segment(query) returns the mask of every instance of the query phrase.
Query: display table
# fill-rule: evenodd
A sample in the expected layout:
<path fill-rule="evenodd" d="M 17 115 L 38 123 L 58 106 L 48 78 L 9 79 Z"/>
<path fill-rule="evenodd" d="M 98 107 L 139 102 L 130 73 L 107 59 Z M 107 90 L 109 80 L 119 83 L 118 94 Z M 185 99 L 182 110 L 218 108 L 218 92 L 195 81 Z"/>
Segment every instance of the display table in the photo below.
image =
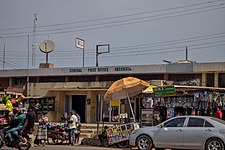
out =
<path fill-rule="evenodd" d="M 137 123 L 125 123 L 127 124 L 122 124 L 116 125 L 112 127 L 107 129 L 106 132 L 107 132 L 107 136 L 108 144 L 110 145 L 121 142 L 128 140 L 129 140 L 130 133 L 134 130 L 139 128 L 139 124 Z"/>

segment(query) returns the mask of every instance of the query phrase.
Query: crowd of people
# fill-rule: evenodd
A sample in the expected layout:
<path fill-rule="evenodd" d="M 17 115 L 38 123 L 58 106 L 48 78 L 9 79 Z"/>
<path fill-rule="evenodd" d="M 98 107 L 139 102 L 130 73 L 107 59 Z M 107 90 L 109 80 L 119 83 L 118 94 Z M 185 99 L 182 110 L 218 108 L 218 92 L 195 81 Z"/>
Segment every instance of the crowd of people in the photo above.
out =
<path fill-rule="evenodd" d="M 33 108 L 31 105 L 28 109 L 28 110 L 21 108 L 16 107 L 10 112 L 9 113 L 7 119 L 7 123 L 3 125 L 6 127 L 1 130 L 1 132 L 0 137 L 4 144 L 8 144 L 5 142 L 9 142 L 12 143 L 16 140 L 18 140 L 20 144 L 21 143 L 25 142 L 22 140 L 25 140 L 21 137 L 21 133 L 25 131 L 33 131 L 34 127 L 35 120 L 36 116 L 34 112 L 33 113 Z M 5 139 L 10 139 L 8 140 Z"/>
<path fill-rule="evenodd" d="M 48 117 L 45 115 L 49 112 L 45 111 L 42 111 L 40 117 L 38 117 L 35 111 L 35 107 L 34 106 L 30 106 L 27 110 L 23 108 L 15 107 L 12 111 L 8 113 L 7 122 L 5 125 L 7 124 L 7 128 L 5 127 L 4 135 L 2 131 L 0 134 L 0 139 L 3 141 L 7 141 L 6 138 L 10 140 L 9 141 L 13 143 L 16 139 L 17 140 L 22 143 L 23 143 L 23 138 L 21 137 L 21 133 L 25 131 L 34 131 L 35 127 L 35 122 L 38 121 L 37 131 L 33 142 L 39 146 L 44 146 L 47 144 L 48 134 Z M 67 115 L 62 118 L 65 122 L 65 123 L 68 127 L 69 142 L 72 146 L 79 142 L 80 129 L 81 125 L 80 120 L 80 116 L 75 112 L 77 111 L 72 110 L 69 115 Z"/>

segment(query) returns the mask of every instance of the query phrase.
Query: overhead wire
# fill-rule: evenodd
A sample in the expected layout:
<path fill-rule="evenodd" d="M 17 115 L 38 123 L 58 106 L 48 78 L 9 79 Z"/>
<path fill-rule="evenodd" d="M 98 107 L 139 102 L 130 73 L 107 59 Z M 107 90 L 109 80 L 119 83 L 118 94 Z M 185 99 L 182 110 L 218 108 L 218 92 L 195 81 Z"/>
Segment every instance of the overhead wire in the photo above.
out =
<path fill-rule="evenodd" d="M 157 47 L 168 46 L 172 45 L 185 43 L 187 44 L 191 42 L 197 42 L 205 40 L 211 40 L 213 39 L 225 37 L 225 32 L 221 33 L 217 33 L 205 35 L 197 36 L 186 38 L 179 39 L 173 40 L 163 41 L 150 43 L 146 43 L 135 45 L 122 46 L 116 47 L 111 47 L 111 52 L 121 51 L 121 50 L 125 51 L 127 50 L 129 51 L 135 49 L 141 49 L 151 47 Z M 64 54 L 72 52 L 73 54 L 74 50 L 56 50 L 58 51 L 54 51 L 54 53 L 64 53 Z M 85 53 L 87 54 L 90 53 L 94 53 L 95 51 L 95 49 L 85 49 Z M 14 55 L 15 52 L 13 51 L 8 50 L 7 53 L 8 54 Z M 21 55 L 22 55 L 24 56 L 25 55 L 21 53 Z M 17 52 L 22 52 L 23 51 L 19 51 Z M 20 53 L 18 53 L 19 56 Z"/>
<path fill-rule="evenodd" d="M 222 1 L 224 0 L 213 0 L 215 1 L 211 1 L 199 3 L 192 4 L 181 6 L 169 8 L 159 9 L 158 10 L 148 11 L 136 13 L 121 15 L 109 17 L 98 18 L 96 19 L 91 19 L 82 21 L 78 21 L 65 23 L 61 23 L 45 25 L 41 25 L 37 26 L 37 28 L 50 27 L 55 26 L 59 26 L 71 24 L 76 24 L 90 22 L 101 21 L 103 20 L 116 19 L 120 18 L 133 16 L 146 14 L 160 12 L 165 11 L 169 11 L 171 10 L 184 8 L 196 6 L 201 5 L 209 4 Z M 34 27 L 17 27 L 15 28 L 8 28 L 0 29 L 0 31 L 9 30 L 16 30 L 27 29 L 31 29 Z"/>
<path fill-rule="evenodd" d="M 103 56 L 109 58 L 116 57 L 133 56 L 137 56 L 151 54 L 162 54 L 170 52 L 173 52 L 184 51 L 185 46 L 180 45 L 178 46 L 167 47 L 155 48 L 144 48 L 146 49 L 140 48 L 135 51 L 127 52 L 123 52 L 123 51 L 118 54 L 119 53 L 112 53 L 109 55 L 105 55 Z M 194 50 L 202 48 L 209 48 L 213 47 L 224 46 L 225 44 L 225 40 L 221 40 L 221 41 L 208 42 L 197 44 L 192 44 L 186 45 L 190 48 L 188 49 Z M 68 58 L 75 59 L 80 59 L 82 58 L 78 56 L 74 56 L 70 54 L 65 54 L 62 56 L 63 55 L 55 56 L 51 56 L 51 59 L 70 59 Z M 89 55 L 85 57 L 88 58 L 92 58 L 96 57 L 94 55 L 90 56 Z M 19 57 L 15 58 L 13 59 L 18 59 Z M 223 44 L 220 44 L 221 43 Z M 170 50 L 171 49 L 173 50 Z M 178 50 L 175 50 L 176 49 Z M 62 57 L 59 57 L 60 56 Z"/>
<path fill-rule="evenodd" d="M 213 47 L 224 46 L 224 44 L 216 44 L 225 41 L 215 41 L 210 43 L 213 45 L 209 45 L 209 42 L 205 43 L 193 44 L 189 44 L 192 42 L 197 42 L 205 40 L 211 40 L 217 38 L 224 37 L 224 33 L 218 33 L 205 36 L 201 36 L 175 40 L 151 43 L 147 43 L 135 45 L 122 46 L 118 47 L 111 47 L 111 51 L 110 55 L 105 55 L 104 58 L 113 57 L 119 57 L 127 56 L 141 55 L 154 54 L 158 54 L 165 53 L 182 51 L 183 45 L 179 46 L 169 47 L 169 46 L 179 44 L 185 43 L 188 47 L 204 45 L 200 47 L 192 47 L 191 50 L 197 50 L 201 48 L 209 48 Z M 36 36 L 55 34 L 83 31 L 90 30 L 119 26 L 125 25 L 129 25 L 137 23 L 142 23 L 146 22 L 159 20 L 187 15 L 216 10 L 224 9 L 224 3 L 214 5 L 201 7 L 199 8 L 192 8 L 187 10 L 183 10 L 175 12 L 167 12 L 163 14 L 159 14 L 150 16 L 142 16 L 144 17 L 126 19 L 117 21 L 113 21 L 101 23 L 97 23 L 86 25 L 80 26 L 76 26 L 76 28 L 81 28 L 81 29 L 66 31 L 58 31 L 59 30 L 65 30 L 70 29 L 75 27 L 60 28 L 45 30 L 40 30 L 38 35 Z M 185 8 L 196 6 L 200 6 L 217 2 L 220 2 L 224 0 L 217 0 L 213 1 L 210 1 L 203 3 L 194 4 L 177 7 L 158 10 L 146 12 L 136 13 L 111 17 L 94 19 L 90 20 L 74 22 L 69 23 L 55 24 L 43 26 L 38 26 L 39 28 L 43 27 L 51 27 L 55 26 L 57 27 L 63 25 L 83 23 L 97 21 L 101 21 L 113 19 L 118 19 L 126 17 L 133 17 L 139 15 L 152 13 L 157 12 L 162 12 L 166 10 L 181 9 L 182 7 Z M 54 54 L 54 57 L 51 57 L 51 59 L 81 59 L 81 57 L 77 56 L 72 56 L 73 58 L 63 56 L 63 58 L 59 57 L 57 58 L 57 55 Z M 88 59 L 96 56 L 92 56 L 96 50 L 92 49 L 86 51 L 87 55 L 91 55 L 85 57 Z M 21 35 L 15 35 L 13 36 L 4 36 L 4 38 L 8 38 L 25 37 Z M 23 28 L 11 28 L 6 29 L 0 29 L 0 31 L 11 30 L 18 30 Z M 112 54 L 117 51 L 120 51 L 120 55 Z M 56 31 L 58 32 L 42 33 L 40 32 L 52 31 Z M 168 46 L 168 47 L 161 48 L 161 52 L 159 47 L 163 46 Z M 97 27 L 86 28 L 90 26 L 99 26 Z M 20 59 L 18 54 L 15 59 Z M 167 50 L 173 48 L 178 50 Z M 71 56 L 71 54 L 67 52 L 67 55 Z M 24 28 L 22 29 L 28 29 L 33 27 Z M 13 33 L 16 34 L 24 34 L 22 33 Z M 138 50 L 137 52 L 130 50 Z M 66 55 L 65 51 L 62 52 Z M 152 17 L 154 19 L 148 19 Z M 126 23 L 120 23 L 124 21 Z M 215 37 L 209 37 L 211 36 L 217 36 Z M 124 52 L 128 50 L 130 52 Z M 26 34 L 27 37 L 27 31 Z M 207 45 L 209 46 L 204 46 Z"/>
<path fill-rule="evenodd" d="M 225 7 L 217 7 L 225 4 L 221 3 L 216 5 L 210 6 L 203 7 L 201 8 L 197 8 L 186 10 L 184 10 L 177 12 L 166 13 L 153 16 L 150 16 L 150 18 L 153 17 L 158 17 L 166 15 L 174 14 L 178 14 L 177 15 L 169 16 L 158 18 L 151 19 L 138 21 L 135 20 L 143 19 L 143 17 L 135 18 L 123 20 L 109 22 L 86 25 L 79 26 L 67 28 L 62 28 L 63 29 L 78 28 L 82 28 L 86 27 L 91 26 L 90 28 L 80 29 L 65 31 L 58 31 L 60 28 L 54 29 L 45 30 L 41 31 L 36 31 L 39 32 L 44 32 L 48 31 L 57 30 L 57 31 L 57 32 L 44 33 L 40 33 L 36 34 L 37 36 L 55 34 L 59 34 L 63 33 L 74 32 L 90 30 L 98 29 L 102 28 L 118 26 L 124 25 L 128 25 L 132 24 L 141 23 L 158 20 L 174 17 L 175 17 L 197 13 L 209 11 L 220 9 L 224 9 Z M 21 35 L 17 35 L 19 36 L 14 35 L 16 36 L 5 36 L 5 38 L 20 37 L 24 37 Z M 12 34 L 26 34 L 27 36 L 27 32 L 23 32 L 21 33 L 8 33 L 9 35 Z M 195 12 L 184 13 L 182 12 L 192 11 L 195 10 Z M 134 22 L 122 23 L 120 22 L 126 22 L 128 21 L 132 21 Z M 210 8 L 212 9 L 202 10 L 200 9 L 204 9 L 206 8 Z M 101 26 L 104 25 L 105 24 L 111 24 L 109 25 Z M 212 8 L 210 7 L 215 7 L 216 6 L 216 8 Z M 145 18 L 149 18 L 149 15 L 148 17 L 144 17 Z M 93 26 L 97 26 L 97 27 L 91 27 Z M 99 28 L 98 25 L 99 25 L 100 25 Z M 179 14 L 182 13 L 184 14 Z M 119 24 L 114 24 L 117 23 Z"/>

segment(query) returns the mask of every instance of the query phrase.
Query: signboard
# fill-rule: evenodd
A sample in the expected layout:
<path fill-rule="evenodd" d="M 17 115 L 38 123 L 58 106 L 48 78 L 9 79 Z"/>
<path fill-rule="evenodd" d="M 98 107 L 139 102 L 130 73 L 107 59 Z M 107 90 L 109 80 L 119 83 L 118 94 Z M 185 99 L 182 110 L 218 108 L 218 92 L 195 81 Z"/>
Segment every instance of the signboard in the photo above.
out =
<path fill-rule="evenodd" d="M 76 47 L 80 48 L 83 49 L 84 49 L 84 47 L 85 41 L 82 39 L 78 38 L 77 37 L 75 41 L 76 45 L 75 43 Z"/>
<path fill-rule="evenodd" d="M 153 125 L 153 109 L 142 109 L 141 120 L 142 124 L 145 125 Z"/>
<path fill-rule="evenodd" d="M 108 142 L 110 145 L 116 143 L 128 140 L 131 132 L 134 130 L 139 128 L 139 127 L 138 123 L 126 123 L 128 124 L 123 124 L 111 127 L 112 128 L 107 129 L 107 138 Z"/>
<path fill-rule="evenodd" d="M 160 86 L 153 89 L 154 93 L 153 91 L 154 95 L 158 96 L 169 95 L 176 94 L 176 90 L 174 86 Z"/>

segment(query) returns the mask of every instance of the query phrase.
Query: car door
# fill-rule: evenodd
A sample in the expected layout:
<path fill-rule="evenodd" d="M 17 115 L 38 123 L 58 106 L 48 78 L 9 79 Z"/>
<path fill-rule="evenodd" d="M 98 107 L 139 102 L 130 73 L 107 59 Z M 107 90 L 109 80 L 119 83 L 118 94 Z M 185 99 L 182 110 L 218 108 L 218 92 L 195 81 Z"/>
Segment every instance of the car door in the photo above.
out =
<path fill-rule="evenodd" d="M 206 120 L 202 118 L 193 117 L 189 117 L 187 125 L 188 126 L 184 128 L 184 147 L 190 148 L 195 149 L 193 148 L 198 148 L 202 147 L 206 138 L 210 136 L 210 135 L 214 129 L 214 127 Z"/>
<path fill-rule="evenodd" d="M 152 138 L 154 138 L 154 143 L 156 147 L 164 147 L 175 148 L 179 148 L 183 147 L 183 126 L 185 121 L 185 117 L 178 117 L 180 118 L 175 118 L 168 121 L 163 124 L 162 125 L 157 131 L 158 132 L 153 135 L 156 135 Z"/>

